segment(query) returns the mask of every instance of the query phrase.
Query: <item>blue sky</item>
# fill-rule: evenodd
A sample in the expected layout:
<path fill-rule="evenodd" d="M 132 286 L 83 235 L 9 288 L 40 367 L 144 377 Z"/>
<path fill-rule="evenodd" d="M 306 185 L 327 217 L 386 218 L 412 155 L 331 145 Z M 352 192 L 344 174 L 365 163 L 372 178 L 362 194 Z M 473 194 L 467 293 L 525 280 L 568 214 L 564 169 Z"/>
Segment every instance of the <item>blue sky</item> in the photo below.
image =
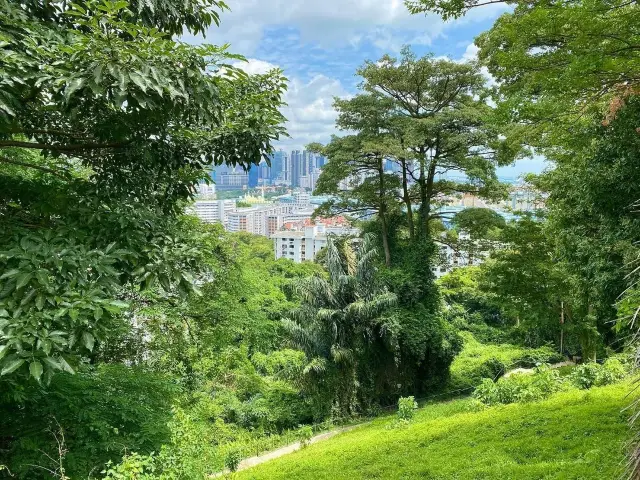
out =
<path fill-rule="evenodd" d="M 430 52 L 437 56 L 447 56 L 457 60 L 472 58 L 477 52 L 472 40 L 481 32 L 489 28 L 506 7 L 500 4 L 473 10 L 464 18 L 453 22 L 443 22 L 438 16 L 410 15 L 401 0 L 227 0 L 231 10 L 223 13 L 221 27 L 208 30 L 206 38 L 185 38 L 190 42 L 204 42 L 218 44 L 230 43 L 232 52 L 243 54 L 250 61 L 243 67 L 249 72 L 263 72 L 275 66 L 283 69 L 290 82 L 286 100 L 289 105 L 282 110 L 288 120 L 287 128 L 291 137 L 279 143 L 278 147 L 287 150 L 302 148 L 311 141 L 327 142 L 333 133 L 338 133 L 334 127 L 336 114 L 332 106 L 334 96 L 345 97 L 355 93 L 359 81 L 354 72 L 366 60 L 376 60 L 386 53 L 395 54 L 406 44 L 411 45 L 416 53 L 422 55 Z M 542 159 L 520 160 L 515 166 L 499 170 L 502 176 L 515 177 L 524 172 L 539 172 L 543 167 Z"/>

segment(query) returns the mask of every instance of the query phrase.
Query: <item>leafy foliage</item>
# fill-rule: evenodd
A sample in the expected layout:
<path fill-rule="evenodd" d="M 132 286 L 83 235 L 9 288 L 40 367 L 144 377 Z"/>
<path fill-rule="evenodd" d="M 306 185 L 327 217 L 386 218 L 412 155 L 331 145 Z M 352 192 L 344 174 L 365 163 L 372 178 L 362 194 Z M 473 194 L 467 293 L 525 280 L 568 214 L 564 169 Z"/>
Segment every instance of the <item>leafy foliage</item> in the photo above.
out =
<path fill-rule="evenodd" d="M 2 433 L 2 460 L 18 478 L 50 478 L 39 466 L 52 468 L 50 457 L 57 458 L 58 448 L 54 434 L 60 427 L 64 433 L 67 452 L 63 460 L 66 472 L 71 478 L 86 478 L 91 471 L 100 470 L 108 460 L 118 461 L 125 450 L 150 453 L 169 440 L 170 433 L 167 424 L 171 416 L 172 401 L 179 393 L 170 379 L 163 375 L 120 365 L 103 365 L 93 369 L 84 369 L 74 375 L 65 373 L 55 376 L 47 392 L 34 384 L 22 392 L 23 399 L 19 401 L 5 397 L 0 404 L 0 429 Z"/>
<path fill-rule="evenodd" d="M 127 307 L 124 293 L 152 289 L 158 282 L 166 293 L 178 291 L 184 296 L 193 290 L 203 269 L 198 243 L 182 235 L 185 225 L 176 218 L 211 163 L 256 164 L 272 150 L 271 142 L 284 133 L 279 108 L 286 83 L 279 72 L 251 77 L 229 67 L 225 62 L 240 59 L 224 47 L 187 45 L 173 39 L 170 34 L 187 29 L 197 32 L 218 21 L 219 2 L 148 2 L 144 4 L 111 1 L 74 3 L 54 2 L 45 7 L 33 2 L 2 1 L 0 12 L 0 162 L 3 166 L 0 183 L 0 376 L 49 381 L 55 371 L 72 372 L 84 356 L 89 356 Z"/>

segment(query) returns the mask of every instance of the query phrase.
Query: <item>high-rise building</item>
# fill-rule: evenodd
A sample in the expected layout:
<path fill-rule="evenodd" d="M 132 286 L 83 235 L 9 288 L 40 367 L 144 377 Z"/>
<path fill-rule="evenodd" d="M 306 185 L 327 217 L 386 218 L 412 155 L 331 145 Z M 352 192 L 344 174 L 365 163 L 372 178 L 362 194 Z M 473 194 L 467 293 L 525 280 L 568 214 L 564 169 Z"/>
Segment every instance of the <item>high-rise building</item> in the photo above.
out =
<path fill-rule="evenodd" d="M 294 150 L 291 154 L 291 168 L 290 185 L 293 187 L 300 187 L 300 177 L 302 173 L 302 153 L 298 150 Z"/>
<path fill-rule="evenodd" d="M 252 164 L 251 164 L 247 173 L 248 173 L 248 187 L 250 188 L 254 188 L 258 186 L 258 181 L 260 177 L 260 167 L 256 165 Z"/>
<path fill-rule="evenodd" d="M 236 200 L 196 200 L 189 210 L 206 223 L 222 223 L 226 228 L 229 213 L 235 210 L 236 206 Z"/>
<path fill-rule="evenodd" d="M 260 185 L 267 185 L 271 183 L 271 167 L 267 165 L 266 161 L 262 161 L 259 167 L 259 173 L 260 171 L 258 183 Z"/>
<path fill-rule="evenodd" d="M 315 159 L 314 154 L 306 150 L 302 152 L 302 163 L 300 176 L 307 176 L 311 173 L 314 168 Z"/>
<path fill-rule="evenodd" d="M 272 183 L 277 180 L 286 180 L 286 173 L 289 169 L 288 167 L 289 157 L 287 153 L 283 150 L 279 150 L 272 155 L 270 159 L 271 161 L 270 175 L 269 177 Z"/>
<path fill-rule="evenodd" d="M 316 169 L 321 169 L 326 164 L 327 160 L 325 157 L 320 155 L 316 155 L 315 160 L 315 165 Z"/>

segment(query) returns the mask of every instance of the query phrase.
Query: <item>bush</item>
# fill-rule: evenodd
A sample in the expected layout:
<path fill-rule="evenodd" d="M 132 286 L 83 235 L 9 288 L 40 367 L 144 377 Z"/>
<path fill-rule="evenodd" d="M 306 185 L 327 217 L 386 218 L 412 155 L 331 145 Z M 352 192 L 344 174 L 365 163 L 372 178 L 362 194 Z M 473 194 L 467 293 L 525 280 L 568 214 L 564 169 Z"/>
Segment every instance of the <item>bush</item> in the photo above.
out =
<path fill-rule="evenodd" d="M 518 367 L 530 368 L 545 363 L 554 363 L 562 359 L 562 356 L 549 347 L 544 347 L 533 349 L 507 344 L 485 344 L 478 342 L 470 332 L 462 332 L 461 334 L 464 339 L 464 348 L 451 365 L 451 376 L 445 391 L 452 392 L 457 392 L 478 386 L 484 378 L 496 379 L 508 371 Z"/>
<path fill-rule="evenodd" d="M 302 426 L 298 429 L 297 434 L 300 444 L 302 448 L 306 448 L 309 444 L 313 436 L 313 428 L 307 424 L 306 426 Z"/>
<path fill-rule="evenodd" d="M 558 370 L 545 365 L 538 366 L 533 374 L 516 374 L 506 378 L 502 378 L 495 382 L 491 379 L 487 378 L 476 388 L 473 395 L 474 399 L 485 405 L 506 404 L 520 402 L 538 401 L 546 398 L 557 391 L 564 389 L 567 383 Z M 586 389 L 596 386 L 607 385 L 622 379 L 629 371 L 620 359 L 614 357 L 609 359 L 602 365 L 595 363 L 589 363 L 577 366 L 567 378 L 570 383 L 579 388 Z"/>
<path fill-rule="evenodd" d="M 242 454 L 239 448 L 233 448 L 227 451 L 225 458 L 225 466 L 228 470 L 232 472 L 236 472 L 240 463 L 242 459 Z"/>
<path fill-rule="evenodd" d="M 87 478 L 91 470 L 99 471 L 110 461 L 118 463 L 125 451 L 136 451 L 145 454 L 159 450 L 161 445 L 169 441 L 170 431 L 167 425 L 171 417 L 171 405 L 178 392 L 169 378 L 140 369 L 117 365 L 103 365 L 97 368 L 73 374 L 57 374 L 46 391 L 34 385 L 27 390 L 26 400 L 19 403 L 12 402 L 0 405 L 0 431 L 6 442 L 2 461 L 18 479 L 36 480 L 49 477 L 45 471 L 29 465 L 49 467 L 51 463 L 46 454 L 56 458 L 58 449 L 55 436 L 60 430 L 64 435 L 67 452 L 64 461 L 67 476 L 71 478 Z"/>
<path fill-rule="evenodd" d="M 154 474 L 155 470 L 155 459 L 153 455 L 148 456 L 144 456 L 134 452 L 125 456 L 119 464 L 115 465 L 110 460 L 107 464 L 105 469 L 101 473 L 105 475 L 103 480 L 153 480 L 157 478 Z"/>
<path fill-rule="evenodd" d="M 415 415 L 415 412 L 418 407 L 418 405 L 413 396 L 407 397 L 401 397 L 398 401 L 398 409 L 397 414 L 398 420 L 408 422 L 412 421 Z"/>
<path fill-rule="evenodd" d="M 602 386 L 610 384 L 620 380 L 626 376 L 629 371 L 628 366 L 623 363 L 618 357 L 611 357 L 601 365 L 595 362 L 591 362 L 577 366 L 573 371 L 569 377 L 572 383 L 579 388 L 583 389 L 587 389 L 593 386 Z"/>
<path fill-rule="evenodd" d="M 551 368 L 547 365 L 542 365 L 532 374 L 516 374 L 506 378 L 502 378 L 495 382 L 490 379 L 484 379 L 482 383 L 474 390 L 473 398 L 486 405 L 505 404 L 520 402 L 527 402 L 541 400 L 562 389 L 564 382 L 557 370 Z"/>

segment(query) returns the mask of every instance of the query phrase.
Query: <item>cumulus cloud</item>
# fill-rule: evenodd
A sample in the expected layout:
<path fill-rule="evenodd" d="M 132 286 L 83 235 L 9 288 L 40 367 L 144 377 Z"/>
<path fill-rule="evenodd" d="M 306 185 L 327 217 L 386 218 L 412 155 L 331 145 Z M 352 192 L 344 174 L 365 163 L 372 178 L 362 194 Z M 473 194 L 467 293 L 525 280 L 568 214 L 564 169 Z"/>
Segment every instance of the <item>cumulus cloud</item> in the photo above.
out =
<path fill-rule="evenodd" d="M 210 28 L 205 39 L 185 35 L 184 39 L 191 43 L 231 43 L 231 51 L 251 57 L 246 63 L 239 62 L 235 65 L 250 73 L 263 73 L 276 66 L 282 67 L 290 80 L 289 89 L 285 97 L 288 106 L 282 109 L 288 120 L 287 128 L 292 138 L 284 140 L 277 145 L 287 149 L 300 148 L 313 141 L 327 142 L 332 134 L 337 133 L 335 127 L 336 113 L 332 106 L 334 96 L 346 97 L 354 90 L 353 72 L 366 56 L 377 50 L 396 54 L 403 45 L 430 46 L 437 38 L 446 38 L 448 29 L 464 24 L 494 18 L 505 9 L 500 5 L 473 10 L 461 20 L 445 22 L 437 15 L 409 15 L 403 0 L 228 0 L 231 11 L 223 12 L 221 26 Z M 476 52 L 473 45 L 468 45 L 461 61 L 467 61 L 473 58 Z"/>
<path fill-rule="evenodd" d="M 498 5 L 473 10 L 461 20 L 445 22 L 437 15 L 410 15 L 402 0 L 237 0 L 229 2 L 231 10 L 223 13 L 220 27 L 213 27 L 207 33 L 207 40 L 213 43 L 231 43 L 233 50 L 248 55 L 254 54 L 267 28 L 292 27 L 299 31 L 301 41 L 316 44 L 327 48 L 370 41 L 382 49 L 396 51 L 403 44 L 430 45 L 433 40 L 443 35 L 446 28 L 453 26 L 494 17 L 506 7 Z M 193 42 L 202 41 L 187 36 L 188 40 Z"/>
<path fill-rule="evenodd" d="M 233 67 L 239 68 L 243 70 L 250 75 L 259 74 L 263 74 L 273 69 L 278 68 L 277 66 L 265 61 L 257 59 L 250 58 L 245 62 L 238 61 L 232 64 Z"/>
<path fill-rule="evenodd" d="M 332 134 L 336 133 L 335 124 L 337 113 L 333 107 L 334 97 L 347 98 L 349 94 L 339 80 L 322 75 L 317 75 L 307 82 L 294 78 L 290 82 L 289 89 L 284 97 L 288 105 L 281 110 L 287 119 L 287 129 L 291 138 L 283 140 L 280 144 L 283 148 L 292 149 L 301 149 L 307 144 L 313 142 L 326 143 Z"/>

